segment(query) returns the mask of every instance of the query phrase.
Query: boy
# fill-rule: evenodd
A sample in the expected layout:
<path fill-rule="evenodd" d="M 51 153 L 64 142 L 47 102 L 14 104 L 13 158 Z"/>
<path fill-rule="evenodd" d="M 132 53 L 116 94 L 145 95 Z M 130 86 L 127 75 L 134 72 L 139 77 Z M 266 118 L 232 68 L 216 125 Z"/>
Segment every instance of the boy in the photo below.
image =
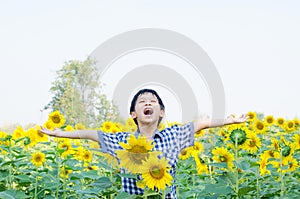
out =
<path fill-rule="evenodd" d="M 165 113 L 165 107 L 157 92 L 151 89 L 141 89 L 133 98 L 130 108 L 130 114 L 139 128 L 135 134 L 136 136 L 141 135 L 146 137 L 147 141 L 151 141 L 155 144 L 154 149 L 162 152 L 163 156 L 167 159 L 171 168 L 170 173 L 174 179 L 179 154 L 181 150 L 194 144 L 194 133 L 203 129 L 237 123 L 244 123 L 247 119 L 246 115 L 242 115 L 240 118 L 229 117 L 223 121 L 199 120 L 195 122 L 191 122 L 184 125 L 174 125 L 159 132 L 157 128 Z M 102 152 L 108 153 L 116 157 L 116 150 L 122 149 L 118 142 L 125 142 L 130 133 L 122 132 L 114 134 L 105 133 L 100 131 L 92 130 L 85 130 L 66 132 L 57 129 L 53 131 L 48 130 L 42 127 L 41 132 L 52 136 L 70 138 L 75 138 L 90 139 L 99 143 Z M 124 191 L 130 194 L 143 194 L 143 189 L 137 187 L 135 179 L 122 177 L 122 186 Z M 175 185 L 172 185 L 170 193 L 166 194 L 166 198 L 177 198 Z"/>

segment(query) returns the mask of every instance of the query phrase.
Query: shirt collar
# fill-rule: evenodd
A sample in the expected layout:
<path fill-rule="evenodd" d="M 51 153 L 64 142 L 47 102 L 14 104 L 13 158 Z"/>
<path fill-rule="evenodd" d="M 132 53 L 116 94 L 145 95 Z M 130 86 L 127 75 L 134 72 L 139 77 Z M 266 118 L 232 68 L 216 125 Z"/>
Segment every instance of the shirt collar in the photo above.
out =
<path fill-rule="evenodd" d="M 154 133 L 152 138 L 155 138 L 155 136 L 159 136 L 157 137 L 162 138 L 162 136 L 159 130 L 157 128 Z M 134 134 L 136 138 L 140 135 L 139 129 L 138 128 Z"/>

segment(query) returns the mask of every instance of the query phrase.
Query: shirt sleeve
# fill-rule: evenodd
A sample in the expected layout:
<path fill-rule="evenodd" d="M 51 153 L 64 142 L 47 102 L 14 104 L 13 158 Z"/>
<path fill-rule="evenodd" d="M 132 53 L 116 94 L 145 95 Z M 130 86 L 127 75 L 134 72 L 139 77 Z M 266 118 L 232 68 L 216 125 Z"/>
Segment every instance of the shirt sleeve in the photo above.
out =
<path fill-rule="evenodd" d="M 120 140 L 121 142 L 126 139 L 126 137 L 124 133 L 115 133 L 117 134 L 111 133 L 107 133 L 100 131 L 98 131 L 98 136 L 100 141 L 99 142 L 100 147 L 100 151 L 104 153 L 108 153 L 116 157 L 115 151 L 122 148 L 119 144 Z"/>
<path fill-rule="evenodd" d="M 195 145 L 194 144 L 194 126 L 193 122 L 189 122 L 189 123 L 182 125 L 178 125 L 176 126 L 177 134 L 177 139 L 179 146 L 180 150 L 181 150 L 187 147 Z"/>

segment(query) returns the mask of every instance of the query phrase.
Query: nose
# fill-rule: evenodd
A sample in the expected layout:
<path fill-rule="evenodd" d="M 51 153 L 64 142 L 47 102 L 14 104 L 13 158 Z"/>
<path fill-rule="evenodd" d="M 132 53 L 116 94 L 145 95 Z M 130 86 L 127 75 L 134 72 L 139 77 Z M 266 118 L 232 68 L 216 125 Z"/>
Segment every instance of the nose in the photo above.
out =
<path fill-rule="evenodd" d="M 145 106 L 151 106 L 152 105 L 151 101 L 146 101 Z"/>

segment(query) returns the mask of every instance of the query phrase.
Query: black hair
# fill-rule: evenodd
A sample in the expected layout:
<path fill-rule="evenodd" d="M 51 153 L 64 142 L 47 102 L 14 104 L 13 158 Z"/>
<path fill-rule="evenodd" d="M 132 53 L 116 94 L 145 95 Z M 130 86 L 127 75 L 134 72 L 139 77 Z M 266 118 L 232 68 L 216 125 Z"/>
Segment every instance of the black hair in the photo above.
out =
<path fill-rule="evenodd" d="M 145 93 L 150 93 L 154 95 L 157 99 L 160 106 L 161 110 L 165 110 L 165 107 L 161 99 L 155 90 L 149 89 L 141 89 L 143 90 L 139 90 L 134 96 L 131 102 L 130 110 L 130 114 L 131 113 L 135 111 L 135 107 L 137 100 L 139 96 Z M 135 117 L 134 121 L 137 126 L 138 124 L 136 118 Z M 161 116 L 158 123 L 159 124 L 161 122 L 162 118 Z"/>

